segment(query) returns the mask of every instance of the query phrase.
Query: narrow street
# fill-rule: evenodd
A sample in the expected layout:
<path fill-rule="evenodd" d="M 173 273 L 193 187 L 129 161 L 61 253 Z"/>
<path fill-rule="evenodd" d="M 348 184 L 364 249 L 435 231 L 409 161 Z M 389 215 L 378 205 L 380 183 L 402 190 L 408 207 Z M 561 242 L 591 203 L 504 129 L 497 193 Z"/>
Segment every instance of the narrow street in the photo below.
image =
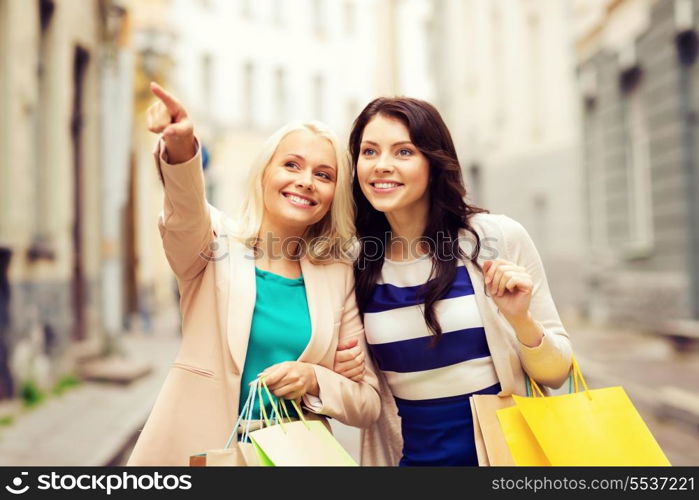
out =
<path fill-rule="evenodd" d="M 156 322 L 157 328 L 152 336 L 132 336 L 124 341 L 129 358 L 151 362 L 154 370 L 147 376 L 127 386 L 109 385 L 88 382 L 60 397 L 54 397 L 41 406 L 18 417 L 14 424 L 0 429 L 0 465 L 124 465 L 161 386 L 169 365 L 175 356 L 179 342 L 173 318 Z M 677 394 L 698 396 L 695 381 L 699 379 L 699 353 L 677 355 L 663 340 L 626 330 L 613 330 L 585 325 L 570 326 L 577 357 L 591 389 L 619 385 L 624 387 L 673 465 L 695 465 L 699 463 L 699 413 L 684 412 L 681 419 L 672 407 L 678 405 Z M 359 459 L 359 430 L 332 421 L 334 434 L 354 458 Z"/>

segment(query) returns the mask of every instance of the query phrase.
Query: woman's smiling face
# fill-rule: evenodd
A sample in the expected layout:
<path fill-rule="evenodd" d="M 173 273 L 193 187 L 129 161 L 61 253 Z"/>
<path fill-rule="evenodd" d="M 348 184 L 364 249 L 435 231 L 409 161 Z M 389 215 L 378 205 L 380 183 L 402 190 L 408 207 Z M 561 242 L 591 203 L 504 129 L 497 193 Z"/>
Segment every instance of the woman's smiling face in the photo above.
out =
<path fill-rule="evenodd" d="M 389 215 L 414 214 L 420 219 L 427 213 L 429 198 L 429 161 L 411 141 L 409 130 L 401 120 L 378 114 L 367 123 L 363 132 L 357 164 L 357 176 L 362 192 L 374 208 Z"/>
<path fill-rule="evenodd" d="M 290 133 L 282 139 L 264 173 L 262 183 L 264 206 L 264 219 L 274 227 L 281 227 L 302 233 L 310 226 L 318 222 L 328 213 L 334 197 L 337 175 L 336 153 L 330 141 L 307 130 L 298 130 Z"/>

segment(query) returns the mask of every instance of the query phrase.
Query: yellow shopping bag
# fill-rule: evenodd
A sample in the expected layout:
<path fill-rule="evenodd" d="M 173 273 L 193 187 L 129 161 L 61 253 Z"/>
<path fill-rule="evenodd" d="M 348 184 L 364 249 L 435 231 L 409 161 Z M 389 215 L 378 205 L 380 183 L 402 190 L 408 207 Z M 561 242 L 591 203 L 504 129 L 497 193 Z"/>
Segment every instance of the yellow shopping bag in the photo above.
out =
<path fill-rule="evenodd" d="M 528 397 L 512 396 L 516 406 L 497 411 L 510 450 L 517 465 L 602 466 L 666 466 L 671 465 L 643 420 L 622 388 L 617 387 L 589 390 L 577 363 L 573 358 L 573 379 L 575 383 L 575 392 L 565 395 L 546 397 L 532 379 L 532 388 L 539 397 Z M 578 393 L 579 382 L 585 388 Z"/>
<path fill-rule="evenodd" d="M 551 465 L 521 413 L 516 406 L 513 396 L 502 397 L 493 395 L 475 395 L 471 397 L 474 408 L 474 425 L 478 422 L 487 456 L 485 460 L 481 461 L 479 456 L 479 465 L 504 466 L 518 465 L 523 466 L 546 466 Z M 531 379 L 527 376 L 525 380 L 527 392 L 527 396 L 532 396 Z M 572 392 L 572 375 L 569 381 Z"/>
<path fill-rule="evenodd" d="M 513 406 L 496 411 L 501 425 L 505 440 L 515 464 L 519 466 L 550 466 L 551 464 L 542 449 L 540 445 L 517 406 Z"/>

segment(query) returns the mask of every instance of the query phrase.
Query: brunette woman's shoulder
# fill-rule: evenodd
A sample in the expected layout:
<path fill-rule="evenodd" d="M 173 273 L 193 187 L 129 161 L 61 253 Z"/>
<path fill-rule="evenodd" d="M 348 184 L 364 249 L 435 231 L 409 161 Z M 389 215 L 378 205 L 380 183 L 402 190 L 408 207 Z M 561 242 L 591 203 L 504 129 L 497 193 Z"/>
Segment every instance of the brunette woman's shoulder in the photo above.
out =
<path fill-rule="evenodd" d="M 525 228 L 517 221 L 509 216 L 504 214 L 482 213 L 478 213 L 470 216 L 469 219 L 470 224 L 475 228 L 491 229 L 497 228 L 506 233 L 509 233 L 513 231 L 518 232 Z"/>
<path fill-rule="evenodd" d="M 509 218 L 503 214 L 483 213 L 477 213 L 469 216 L 468 221 L 472 228 L 476 230 L 481 236 L 486 236 L 491 234 L 495 231 L 502 231 L 503 225 L 507 225 L 507 221 L 503 220 Z"/>
<path fill-rule="evenodd" d="M 496 246 L 505 253 L 502 255 L 512 255 L 518 253 L 523 248 L 530 250 L 534 248 L 534 243 L 526 228 L 519 222 L 513 218 L 503 214 L 478 214 L 473 218 L 477 218 L 472 225 L 478 224 L 477 230 L 481 236 L 489 237 L 489 242 L 491 246 Z"/>

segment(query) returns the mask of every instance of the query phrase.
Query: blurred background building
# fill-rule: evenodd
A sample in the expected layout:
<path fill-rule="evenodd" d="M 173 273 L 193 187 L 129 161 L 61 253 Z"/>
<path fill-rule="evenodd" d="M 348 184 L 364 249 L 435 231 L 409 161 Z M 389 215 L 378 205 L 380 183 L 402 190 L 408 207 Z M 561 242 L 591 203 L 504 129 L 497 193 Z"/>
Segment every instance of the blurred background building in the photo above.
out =
<path fill-rule="evenodd" d="M 154 101 L 147 85 L 154 80 L 173 92 L 189 110 L 207 155 L 204 167 L 209 201 L 231 215 L 239 203 L 248 166 L 269 133 L 290 120 L 320 119 L 335 129 L 344 141 L 356 115 L 374 96 L 408 95 L 434 102 L 452 131 L 471 202 L 520 221 L 527 228 L 542 256 L 555 299 L 581 358 L 611 352 L 623 342 L 620 357 L 606 360 L 624 372 L 613 376 L 637 381 L 646 376 L 682 394 L 683 414 L 696 424 L 699 414 L 699 395 L 685 383 L 693 358 L 662 343 L 666 335 L 685 348 L 699 335 L 699 212 L 695 111 L 699 94 L 696 63 L 699 0 L 0 0 L 0 455 L 11 463 L 50 464 L 62 459 L 70 431 L 54 436 L 56 454 L 16 458 L 42 436 L 41 411 L 53 422 L 61 414 L 84 439 L 105 449 L 88 460 L 76 450 L 70 458 L 77 464 L 117 463 L 147 414 L 179 343 L 176 282 L 163 253 L 156 221 L 162 207 L 162 188 L 151 158 L 156 137 L 145 129 L 145 110 Z M 94 386 L 76 391 L 71 409 L 34 410 L 35 422 L 12 409 L 9 421 L 3 412 L 33 387 L 49 392 L 67 373 L 87 379 L 85 365 L 118 354 L 152 364 L 153 373 L 112 365 L 100 375 L 105 380 L 137 381 L 120 389 Z M 698 442 L 672 427 L 663 437 L 683 464 L 699 461 L 686 444 Z M 108 415 L 120 415 L 119 426 L 104 432 Z M 3 422 L 19 421 L 3 433 Z"/>
<path fill-rule="evenodd" d="M 6 368 L 0 376 L 0 396 L 9 397 L 29 378 L 48 388 L 61 374 L 72 370 L 78 358 L 110 350 L 125 330 L 152 331 L 160 313 L 171 312 L 176 303 L 176 284 L 164 256 L 155 223 L 162 206 L 162 190 L 151 160 L 155 137 L 145 129 L 144 113 L 153 100 L 148 85 L 153 80 L 172 90 L 190 110 L 209 157 L 205 167 L 210 201 L 230 214 L 237 208 L 247 168 L 267 135 L 289 120 L 321 119 L 345 135 L 355 115 L 382 87 L 391 92 L 390 67 L 377 72 L 379 36 L 374 26 L 390 23 L 391 3 L 363 0 L 290 2 L 286 1 L 94 0 L 2 0 L 0 14 L 1 113 L 2 139 L 0 238 L 4 287 L 0 364 Z M 371 15 L 375 23 L 363 22 Z"/>
<path fill-rule="evenodd" d="M 668 319 L 699 319 L 699 218 L 695 112 L 699 94 L 694 90 L 698 75 L 695 62 L 697 46 L 696 29 L 698 3 L 691 0 L 669 1 L 617 1 L 577 2 L 575 6 L 576 30 L 576 56 L 581 92 L 585 171 L 587 236 L 590 243 L 588 311 L 595 318 L 650 328 L 662 328 Z"/>
<path fill-rule="evenodd" d="M 527 228 L 545 262 L 549 280 L 559 311 L 570 316 L 579 312 L 585 292 L 582 175 L 580 157 L 580 134 L 573 41 L 570 37 L 574 24 L 570 2 L 555 0 L 438 0 L 433 3 L 429 33 L 430 66 L 427 72 L 434 81 L 434 102 L 444 114 L 455 140 L 471 197 L 477 204 L 497 213 L 504 213 L 518 220 Z"/>
<path fill-rule="evenodd" d="M 170 19 L 176 36 L 171 46 L 171 56 L 176 63 L 171 74 L 173 91 L 186 103 L 193 116 L 203 141 L 210 151 L 210 163 L 207 168 L 210 200 L 229 214 L 236 210 L 248 167 L 265 139 L 276 129 L 291 120 L 321 120 L 340 133 L 345 133 L 363 105 L 376 93 L 379 76 L 373 72 L 378 65 L 377 50 L 379 39 L 375 28 L 378 24 L 376 8 L 383 3 L 370 0 L 310 1 L 202 1 L 176 0 L 171 3 Z M 371 23 L 365 21 L 370 16 L 376 20 Z"/>
<path fill-rule="evenodd" d="M 0 380 L 0 397 L 11 396 L 19 380 L 33 378 L 45 385 L 59 372 L 72 369 L 64 364 L 72 345 L 88 343 L 100 336 L 103 330 L 100 299 L 102 260 L 101 182 L 103 150 L 101 82 L 106 47 L 114 42 L 107 39 L 104 5 L 98 2 L 83 2 L 78 9 L 73 1 L 37 1 L 5 0 L 0 3 L 0 240 L 3 254 L 0 281 L 4 282 L 1 307 L 7 311 L 0 339 L 3 367 L 11 366 L 14 383 L 6 370 Z"/>

